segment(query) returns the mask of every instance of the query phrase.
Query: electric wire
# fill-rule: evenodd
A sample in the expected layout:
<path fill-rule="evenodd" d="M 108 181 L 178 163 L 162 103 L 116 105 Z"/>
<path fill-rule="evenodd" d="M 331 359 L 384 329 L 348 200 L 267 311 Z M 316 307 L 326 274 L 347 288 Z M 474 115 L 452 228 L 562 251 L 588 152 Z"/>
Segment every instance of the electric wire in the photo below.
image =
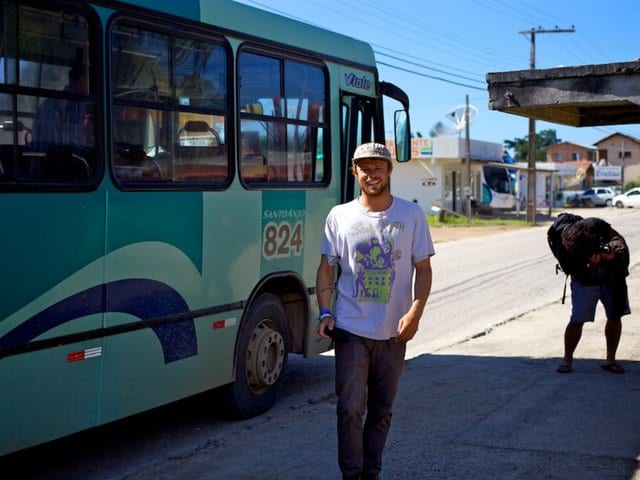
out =
<path fill-rule="evenodd" d="M 412 50 L 428 52 L 436 51 L 461 60 L 468 66 L 490 66 L 492 71 L 513 70 L 515 60 L 524 67 L 527 49 L 523 47 L 521 60 L 514 59 L 513 53 L 501 52 L 475 40 L 471 43 L 455 33 L 441 28 L 434 22 L 424 29 L 424 22 L 409 13 L 398 11 L 385 2 L 369 0 L 366 10 L 359 1 L 356 6 L 349 0 L 338 0 L 332 5 L 329 1 L 308 0 L 308 3 L 318 6 L 342 19 L 346 18 L 371 27 L 378 38 L 388 34 L 407 42 L 407 49 L 400 52 L 388 47 L 381 42 L 362 39 L 372 45 L 376 58 L 376 63 L 385 67 L 420 77 L 478 91 L 487 92 L 484 79 L 486 68 L 479 72 L 433 61 L 420 54 L 412 54 Z M 503 0 L 467 0 L 472 4 L 496 13 L 496 23 L 501 23 L 501 19 L 525 24 L 542 26 L 571 25 L 570 21 L 556 16 L 550 11 L 541 11 L 539 7 L 525 0 L 514 3 Z M 606 60 L 611 56 L 577 26 L 576 31 L 579 35 L 549 35 L 545 37 L 544 48 L 553 48 L 557 51 L 566 52 L 567 60 L 564 65 L 592 64 L 594 52 Z M 294 15 L 258 0 L 242 0 L 265 10 L 323 28 L 328 27 Z M 547 68 L 551 66 L 544 55 L 539 55 L 536 67 Z M 613 131 L 602 127 L 587 127 L 599 131 Z M 612 126 L 617 131 L 628 130 L 624 127 Z M 521 36 L 525 46 L 530 43 L 527 39 Z M 514 36 L 519 29 L 514 26 Z M 497 68 L 502 62 L 506 67 Z M 576 59 L 585 60 L 576 64 Z M 391 60 L 383 62 L 381 57 Z M 350 31 L 341 33 L 349 35 Z"/>

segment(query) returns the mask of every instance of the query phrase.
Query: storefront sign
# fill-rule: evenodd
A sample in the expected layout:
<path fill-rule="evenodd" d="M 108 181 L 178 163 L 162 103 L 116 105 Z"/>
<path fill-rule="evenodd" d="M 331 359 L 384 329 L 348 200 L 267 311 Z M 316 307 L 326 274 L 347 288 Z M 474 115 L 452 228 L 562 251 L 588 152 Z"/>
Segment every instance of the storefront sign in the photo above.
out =
<path fill-rule="evenodd" d="M 618 166 L 594 166 L 594 181 L 603 181 L 607 180 L 614 181 L 620 181 L 622 177 L 622 167 Z"/>

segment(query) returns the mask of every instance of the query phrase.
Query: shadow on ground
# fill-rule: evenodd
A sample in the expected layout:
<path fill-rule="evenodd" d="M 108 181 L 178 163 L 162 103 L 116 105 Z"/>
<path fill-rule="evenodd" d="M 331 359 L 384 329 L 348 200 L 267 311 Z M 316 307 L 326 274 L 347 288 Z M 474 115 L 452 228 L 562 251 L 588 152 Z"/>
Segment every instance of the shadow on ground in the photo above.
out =
<path fill-rule="evenodd" d="M 628 372 L 618 376 L 600 369 L 600 360 L 580 359 L 571 375 L 555 373 L 558 359 L 437 354 L 417 356 L 406 363 L 384 461 L 383 479 L 552 479 L 634 479 L 640 452 L 640 415 L 636 414 L 640 398 L 640 362 L 622 360 Z M 336 464 L 335 425 L 335 398 L 333 394 L 333 357 L 323 356 L 306 360 L 292 358 L 280 402 L 273 410 L 258 418 L 239 422 L 226 417 L 216 405 L 216 395 L 203 395 L 2 459 L 2 471 L 20 471 L 20 475 L 12 478 L 155 479 L 185 478 L 194 479 L 315 479 L 340 478 Z"/>

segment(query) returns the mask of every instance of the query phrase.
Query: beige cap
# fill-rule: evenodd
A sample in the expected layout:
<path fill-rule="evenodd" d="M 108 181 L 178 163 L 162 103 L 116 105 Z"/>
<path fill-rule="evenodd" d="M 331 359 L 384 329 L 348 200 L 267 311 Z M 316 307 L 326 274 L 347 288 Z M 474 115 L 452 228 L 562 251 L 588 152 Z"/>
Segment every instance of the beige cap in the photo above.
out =
<path fill-rule="evenodd" d="M 391 163 L 391 155 L 389 151 L 384 144 L 376 143 L 372 142 L 370 143 L 365 143 L 361 145 L 355 150 L 354 155 L 352 161 L 354 164 L 358 161 L 364 159 L 375 159 L 377 158 L 384 159 Z"/>

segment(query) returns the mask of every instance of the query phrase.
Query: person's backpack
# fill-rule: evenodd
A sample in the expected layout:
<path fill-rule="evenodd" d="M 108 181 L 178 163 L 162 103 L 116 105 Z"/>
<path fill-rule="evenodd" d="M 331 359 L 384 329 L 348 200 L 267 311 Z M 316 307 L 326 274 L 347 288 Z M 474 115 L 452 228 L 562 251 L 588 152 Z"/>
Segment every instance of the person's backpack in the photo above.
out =
<path fill-rule="evenodd" d="M 562 243 L 562 231 L 568 226 L 573 224 L 578 221 L 583 219 L 581 216 L 565 212 L 560 214 L 549 228 L 547 232 L 547 238 L 550 249 L 558 262 L 556 266 L 556 275 L 560 270 L 566 274 L 562 302 L 564 304 L 566 293 L 566 287 L 567 277 L 572 274 L 572 265 L 571 258 Z"/>

